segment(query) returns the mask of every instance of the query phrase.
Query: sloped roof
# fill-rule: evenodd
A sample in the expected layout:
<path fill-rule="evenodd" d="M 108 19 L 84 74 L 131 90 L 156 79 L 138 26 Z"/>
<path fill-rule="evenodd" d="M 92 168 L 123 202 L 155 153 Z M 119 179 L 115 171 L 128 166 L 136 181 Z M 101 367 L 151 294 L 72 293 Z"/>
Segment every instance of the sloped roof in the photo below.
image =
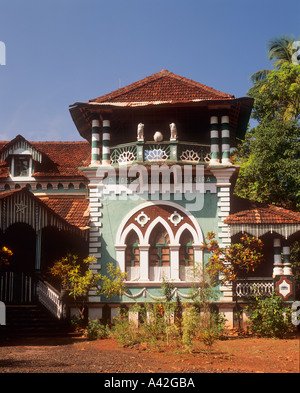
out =
<path fill-rule="evenodd" d="M 124 112 L 129 111 L 133 108 L 141 108 L 142 110 L 146 108 L 169 108 L 175 105 L 182 107 L 197 106 L 201 106 L 205 109 L 208 105 L 219 107 L 223 105 L 232 109 L 231 118 L 231 127 L 239 133 L 239 137 L 243 138 L 249 119 L 253 104 L 253 98 L 247 97 L 235 98 L 233 95 L 219 91 L 213 88 L 192 80 L 175 74 L 164 69 L 156 73 L 146 77 L 138 81 L 99 97 L 91 99 L 87 102 L 76 102 L 69 107 L 70 114 L 81 136 L 89 141 L 91 140 L 91 135 L 92 119 L 96 116 L 107 114 L 118 123 L 123 120 Z"/>
<path fill-rule="evenodd" d="M 9 155 L 14 153 L 14 151 L 20 148 L 22 148 L 26 150 L 29 150 L 35 160 L 40 161 L 41 161 L 41 153 L 29 142 L 21 135 L 17 135 L 14 139 L 9 142 L 8 142 L 2 147 L 1 152 L 1 161 L 5 161 L 5 160 Z"/>
<path fill-rule="evenodd" d="M 60 212 L 58 207 L 47 203 L 32 193 L 27 187 L 25 187 L 14 190 L 6 191 L 0 193 L 0 208 L 4 200 L 6 199 L 5 214 L 0 214 L 0 224 L 2 230 L 6 230 L 8 226 L 16 222 L 23 222 L 29 224 L 35 229 L 40 229 L 50 224 L 53 225 L 81 233 L 82 230 L 87 229 L 87 223 L 85 215 L 87 209 L 88 201 L 87 201 L 76 208 L 76 215 L 74 212 L 74 218 L 72 219 L 73 214 L 69 210 L 69 214 L 59 214 L 65 212 Z M 36 213 L 35 207 L 37 204 L 41 210 L 39 221 L 36 218 L 37 211 Z M 18 204 L 19 206 L 19 213 L 15 210 Z M 47 212 L 46 216 L 42 211 Z M 8 203 L 10 199 L 12 203 Z"/>
<path fill-rule="evenodd" d="M 89 224 L 89 200 L 85 198 L 74 198 L 70 197 L 60 198 L 50 197 L 45 198 L 41 198 L 42 202 L 64 219 L 71 225 L 73 225 L 81 229 L 87 228 Z"/>
<path fill-rule="evenodd" d="M 34 177 L 51 177 L 55 176 L 57 177 L 61 176 L 72 177 L 83 177 L 83 173 L 78 170 L 79 167 L 84 167 L 90 165 L 90 145 L 87 141 L 63 142 L 27 142 L 41 154 L 42 158 L 41 162 L 35 162 L 35 170 Z M 0 162 L 0 178 L 7 178 L 9 175 L 9 168 L 6 162 Z M 13 142 L 0 141 L 0 154 Z"/>
<path fill-rule="evenodd" d="M 175 74 L 164 69 L 159 72 L 145 78 L 139 81 L 100 97 L 88 101 L 91 103 L 115 103 L 140 104 L 145 103 L 182 102 L 188 102 L 198 100 L 221 100 L 234 98 L 234 96 L 226 93 L 221 92 L 205 85 Z"/>
<path fill-rule="evenodd" d="M 233 225 L 248 224 L 258 225 L 273 224 L 300 224 L 300 213 L 299 213 L 276 206 L 272 205 L 255 204 L 252 208 L 230 215 L 223 221 L 227 224 Z"/>

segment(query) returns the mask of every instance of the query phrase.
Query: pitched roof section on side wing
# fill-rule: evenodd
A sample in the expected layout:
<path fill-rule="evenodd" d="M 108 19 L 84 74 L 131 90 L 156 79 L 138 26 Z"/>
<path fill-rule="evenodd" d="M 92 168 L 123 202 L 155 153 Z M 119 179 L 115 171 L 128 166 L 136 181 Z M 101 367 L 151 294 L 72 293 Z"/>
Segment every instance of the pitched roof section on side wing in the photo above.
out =
<path fill-rule="evenodd" d="M 78 168 L 88 166 L 90 163 L 90 144 L 86 141 L 64 142 L 28 142 L 22 137 L 19 136 L 10 142 L 0 141 L 0 155 L 3 154 L 3 159 L 0 163 L 0 178 L 5 178 L 9 177 L 9 169 L 8 158 L 10 154 L 14 154 L 12 148 L 16 146 L 16 140 L 27 144 L 31 149 L 30 153 L 38 153 L 39 160 L 35 162 L 34 171 L 33 175 L 35 178 L 60 176 L 65 177 L 83 177 L 83 175 Z M 33 156 L 34 161 L 37 156 Z"/>

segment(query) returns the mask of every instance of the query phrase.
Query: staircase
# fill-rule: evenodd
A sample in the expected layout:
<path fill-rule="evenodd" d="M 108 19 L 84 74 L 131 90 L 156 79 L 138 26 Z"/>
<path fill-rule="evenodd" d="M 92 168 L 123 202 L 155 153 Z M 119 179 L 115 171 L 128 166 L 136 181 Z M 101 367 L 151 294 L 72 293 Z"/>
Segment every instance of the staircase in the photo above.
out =
<path fill-rule="evenodd" d="M 0 325 L 0 337 L 13 337 L 52 336 L 65 335 L 68 331 L 68 323 L 64 320 L 59 320 L 53 316 L 41 305 L 29 304 L 31 305 L 6 305 L 6 325 Z"/>

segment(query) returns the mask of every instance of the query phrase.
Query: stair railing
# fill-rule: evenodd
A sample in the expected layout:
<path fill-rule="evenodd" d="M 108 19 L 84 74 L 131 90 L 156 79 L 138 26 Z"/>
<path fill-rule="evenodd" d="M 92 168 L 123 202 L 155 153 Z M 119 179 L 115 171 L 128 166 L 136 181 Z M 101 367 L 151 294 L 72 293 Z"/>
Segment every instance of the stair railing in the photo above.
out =
<path fill-rule="evenodd" d="M 53 315 L 58 319 L 66 318 L 66 305 L 63 301 L 61 293 L 47 282 L 39 280 L 37 284 L 37 298 L 40 303 Z"/>

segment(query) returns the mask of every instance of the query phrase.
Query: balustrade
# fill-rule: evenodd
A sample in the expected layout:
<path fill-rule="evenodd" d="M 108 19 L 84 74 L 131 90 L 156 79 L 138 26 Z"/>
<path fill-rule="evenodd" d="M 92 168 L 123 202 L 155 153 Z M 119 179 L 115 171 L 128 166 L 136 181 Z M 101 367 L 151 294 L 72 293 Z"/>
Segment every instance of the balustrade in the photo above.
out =
<path fill-rule="evenodd" d="M 157 143 L 153 142 L 136 142 L 123 144 L 111 147 L 111 160 L 112 164 L 120 164 L 118 165 L 130 164 L 138 162 L 151 163 L 159 163 L 176 162 L 198 164 L 209 163 L 211 156 L 210 151 L 212 150 L 210 145 L 186 142 L 161 142 Z"/>
<path fill-rule="evenodd" d="M 237 298 L 252 297 L 256 295 L 268 295 L 274 293 L 274 283 L 272 278 L 248 278 L 246 279 L 238 279 L 235 284 L 235 293 Z"/>
<path fill-rule="evenodd" d="M 61 294 L 47 282 L 43 282 L 40 280 L 37 284 L 37 295 L 39 302 L 47 308 L 47 310 L 51 312 L 51 314 L 55 316 L 56 318 L 61 319 L 66 316 L 65 315 L 65 307 Z"/>

